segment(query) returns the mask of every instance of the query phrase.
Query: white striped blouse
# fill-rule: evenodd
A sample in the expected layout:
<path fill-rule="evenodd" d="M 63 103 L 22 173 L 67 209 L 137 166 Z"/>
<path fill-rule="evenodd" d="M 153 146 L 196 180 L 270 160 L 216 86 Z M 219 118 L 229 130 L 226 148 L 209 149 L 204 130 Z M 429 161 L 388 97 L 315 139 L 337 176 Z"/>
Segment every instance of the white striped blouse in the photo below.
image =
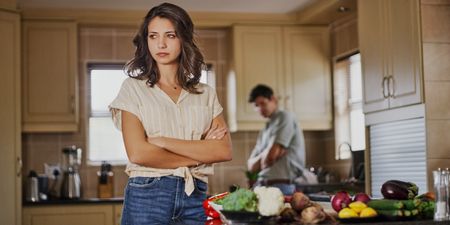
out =
<path fill-rule="evenodd" d="M 117 96 L 109 106 L 113 116 L 113 120 L 116 127 L 121 131 L 121 110 L 125 110 L 137 116 L 141 121 L 146 133 L 150 137 L 160 136 L 188 140 L 200 140 L 203 133 L 205 133 L 210 126 L 213 119 L 221 113 L 223 109 L 218 100 L 215 90 L 208 85 L 200 83 L 197 88 L 202 94 L 192 94 L 183 89 L 176 103 L 164 92 L 156 85 L 152 88 L 147 85 L 145 80 L 140 80 L 132 78 L 127 78 L 123 83 Z M 213 174 L 213 169 L 211 164 L 206 164 L 195 167 L 182 167 L 175 169 L 162 169 L 146 167 L 128 162 L 125 172 L 131 177 L 157 177 L 171 175 L 183 177 L 185 180 L 185 192 L 189 195 L 193 192 L 194 188 L 193 177 L 197 178 L 205 182 L 208 181 L 207 176 Z"/>

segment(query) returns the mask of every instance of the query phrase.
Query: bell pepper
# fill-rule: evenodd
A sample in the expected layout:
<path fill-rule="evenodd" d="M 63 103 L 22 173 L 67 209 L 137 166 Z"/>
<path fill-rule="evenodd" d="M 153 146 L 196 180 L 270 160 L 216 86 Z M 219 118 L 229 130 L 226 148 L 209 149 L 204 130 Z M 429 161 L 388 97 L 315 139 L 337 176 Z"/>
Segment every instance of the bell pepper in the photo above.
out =
<path fill-rule="evenodd" d="M 216 219 L 220 217 L 219 213 L 213 208 L 212 207 L 209 203 L 216 200 L 223 198 L 229 194 L 229 192 L 224 192 L 210 197 L 203 201 L 203 207 L 205 211 L 205 214 L 209 217 Z"/>

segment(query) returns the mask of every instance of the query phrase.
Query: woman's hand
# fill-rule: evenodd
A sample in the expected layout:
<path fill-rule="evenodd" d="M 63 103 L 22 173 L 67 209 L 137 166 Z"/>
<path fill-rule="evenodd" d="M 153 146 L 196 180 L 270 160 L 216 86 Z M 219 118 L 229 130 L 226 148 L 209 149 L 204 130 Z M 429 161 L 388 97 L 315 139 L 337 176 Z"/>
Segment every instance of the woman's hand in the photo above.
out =
<path fill-rule="evenodd" d="M 216 126 L 211 127 L 206 133 L 203 139 L 206 140 L 220 140 L 225 136 L 227 132 L 227 128 L 225 127 L 219 127 L 217 123 Z"/>
<path fill-rule="evenodd" d="M 162 137 L 147 137 L 147 141 L 152 144 L 157 146 L 161 148 L 164 148 L 164 138 Z"/>

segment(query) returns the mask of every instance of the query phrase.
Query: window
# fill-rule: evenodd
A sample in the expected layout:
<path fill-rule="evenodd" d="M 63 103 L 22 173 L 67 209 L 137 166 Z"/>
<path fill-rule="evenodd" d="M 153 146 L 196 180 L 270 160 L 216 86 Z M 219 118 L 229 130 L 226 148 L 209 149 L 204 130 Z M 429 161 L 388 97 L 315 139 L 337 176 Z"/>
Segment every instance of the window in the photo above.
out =
<path fill-rule="evenodd" d="M 90 96 L 88 122 L 89 135 L 88 138 L 88 163 L 95 165 L 100 164 L 102 160 L 114 164 L 124 164 L 128 161 L 123 141 L 121 132 L 114 126 L 108 106 L 112 102 L 119 92 L 122 82 L 128 77 L 123 70 L 123 65 L 108 65 L 97 64 L 89 66 L 89 75 L 90 87 L 89 92 Z M 215 75 L 211 64 L 207 64 L 208 69 L 202 71 L 200 82 L 209 84 L 210 86 L 215 87 Z"/>
<path fill-rule="evenodd" d="M 114 164 L 124 164 L 127 159 L 122 137 L 121 132 L 115 128 L 109 111 L 108 106 L 118 94 L 122 83 L 127 77 L 122 68 L 124 65 L 92 65 L 89 72 L 90 88 L 90 108 L 89 117 L 88 158 L 91 164 L 96 164 L 104 160 Z"/>
<path fill-rule="evenodd" d="M 364 150 L 366 147 L 364 115 L 362 109 L 362 79 L 360 58 L 360 54 L 356 54 L 335 63 L 333 84 L 334 88 L 334 108 L 336 151 L 336 159 L 346 159 L 350 158 L 351 154 L 350 150 L 356 151 L 359 150 Z"/>

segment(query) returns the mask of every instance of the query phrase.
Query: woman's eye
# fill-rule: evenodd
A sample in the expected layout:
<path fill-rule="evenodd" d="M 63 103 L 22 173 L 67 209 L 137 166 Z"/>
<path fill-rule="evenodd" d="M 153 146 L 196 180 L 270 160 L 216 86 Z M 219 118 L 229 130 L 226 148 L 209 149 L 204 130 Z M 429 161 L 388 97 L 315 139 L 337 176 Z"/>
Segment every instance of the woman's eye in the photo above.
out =
<path fill-rule="evenodd" d="M 155 39 L 156 37 L 157 36 L 152 34 L 148 36 L 150 39 Z"/>
<path fill-rule="evenodd" d="M 174 34 L 168 34 L 167 36 L 172 39 L 177 37 L 176 36 L 175 34 Z"/>

